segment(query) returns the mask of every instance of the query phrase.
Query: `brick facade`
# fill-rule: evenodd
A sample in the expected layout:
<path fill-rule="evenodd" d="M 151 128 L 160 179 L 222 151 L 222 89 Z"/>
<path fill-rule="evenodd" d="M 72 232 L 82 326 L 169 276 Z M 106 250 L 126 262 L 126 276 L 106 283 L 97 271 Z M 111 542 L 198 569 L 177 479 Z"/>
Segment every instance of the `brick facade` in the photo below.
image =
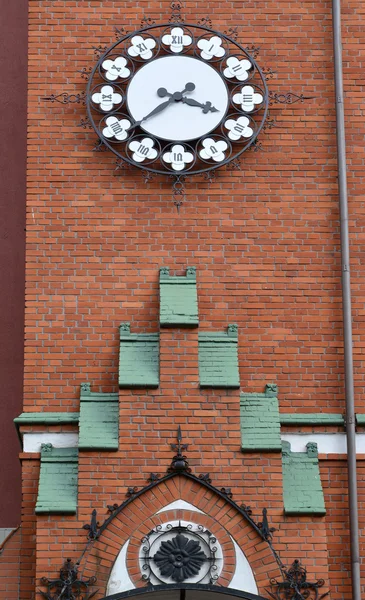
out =
<path fill-rule="evenodd" d="M 151 528 L 169 519 L 197 520 L 214 532 L 228 553 L 219 584 L 228 587 L 236 568 L 231 538 L 243 549 L 256 578 L 258 594 L 266 598 L 272 577 L 281 578 L 277 562 L 257 531 L 243 524 L 241 512 L 214 491 L 180 474 L 133 499 L 133 490 L 145 487 L 152 472 L 163 478 L 172 460 L 177 428 L 180 424 L 189 464 L 196 477 L 208 473 L 217 491 L 229 488 L 237 505 L 250 505 L 255 523 L 262 521 L 262 510 L 267 507 L 270 527 L 275 527 L 273 546 L 287 569 L 297 558 L 307 569 L 308 581 L 325 580 L 320 593 L 330 592 L 330 599 L 351 599 L 345 454 L 320 451 L 310 476 L 320 476 L 315 494 L 324 497 L 326 516 L 310 507 L 305 514 L 285 514 L 283 496 L 283 459 L 280 447 L 277 401 L 271 403 L 275 418 L 274 442 L 266 449 L 254 449 L 254 435 L 245 449 L 242 438 L 241 394 L 257 394 L 263 412 L 265 384 L 278 385 L 279 415 L 313 413 L 313 422 L 288 426 L 282 422 L 281 432 L 316 436 L 319 432 L 342 436 L 343 426 L 318 420 L 318 413 L 342 415 L 345 409 L 344 398 L 339 231 L 331 20 L 331 3 L 245 2 L 184 2 L 182 12 L 187 23 L 210 16 L 214 28 L 223 31 L 236 26 L 242 46 L 260 46 L 259 64 L 276 72 L 267 82 L 272 93 L 303 96 L 302 101 L 285 104 L 273 101 L 269 111 L 276 125 L 259 136 L 264 150 L 245 152 L 241 171 L 222 169 L 213 182 L 197 178 L 186 182 L 186 198 L 178 213 L 173 203 L 170 181 L 158 176 L 145 184 L 139 170 L 115 171 L 115 160 L 110 152 L 93 152 L 95 133 L 79 126 L 86 113 L 82 103 L 64 105 L 43 100 L 51 94 L 84 92 L 85 84 L 79 70 L 95 65 L 94 46 L 112 45 L 115 28 L 138 29 L 144 15 L 162 23 L 171 16 L 170 1 L 132 3 L 111 1 L 32 0 L 29 4 L 29 91 L 26 302 L 24 413 L 80 413 L 80 384 L 90 382 L 92 391 L 114 396 L 119 391 L 119 448 L 78 448 L 77 514 L 35 514 L 41 453 L 34 451 L 21 453 L 23 472 L 22 546 L 19 573 L 9 583 L 20 586 L 19 600 L 35 599 L 41 577 L 56 578 L 65 558 L 80 559 L 83 577 L 97 577 L 95 600 L 105 597 L 112 566 L 125 541 L 130 540 L 126 565 L 135 587 L 143 586 L 138 559 L 138 540 Z M 351 240 L 356 411 L 362 414 L 362 391 L 364 383 L 363 276 L 363 206 L 364 128 L 360 82 L 364 48 L 361 26 L 364 10 L 356 0 L 343 3 L 343 28 Z M 131 334 L 158 334 L 159 386 L 121 385 L 117 367 L 124 370 L 119 324 L 130 323 Z M 223 333 L 230 324 L 238 324 L 239 388 L 216 379 L 213 388 L 200 385 L 201 341 L 209 333 Z M 171 276 L 185 277 L 190 265 L 196 266 L 199 330 L 197 326 L 194 301 L 188 312 L 193 322 L 159 325 L 160 266 L 169 267 Z M 30 434 L 67 435 L 78 432 L 76 423 L 38 422 L 30 416 L 19 424 L 24 443 Z M 99 525 L 111 517 L 107 507 L 124 503 L 128 489 L 132 487 L 132 500 L 86 549 L 87 533 L 83 528 L 96 508 Z M 179 499 L 192 504 L 204 514 L 179 510 L 157 513 L 164 506 Z M 360 527 L 364 522 L 362 473 L 365 455 L 359 453 Z M 0 566 L 0 584 L 9 575 L 4 561 Z"/>

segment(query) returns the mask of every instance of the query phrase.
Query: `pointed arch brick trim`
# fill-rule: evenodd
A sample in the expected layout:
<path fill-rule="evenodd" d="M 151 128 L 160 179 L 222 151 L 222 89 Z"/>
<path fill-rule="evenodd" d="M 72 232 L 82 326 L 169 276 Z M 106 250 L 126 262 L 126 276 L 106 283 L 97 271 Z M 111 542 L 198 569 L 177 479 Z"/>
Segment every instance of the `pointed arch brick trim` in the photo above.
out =
<path fill-rule="evenodd" d="M 137 539 L 136 535 L 143 537 L 157 524 L 167 517 L 164 513 L 157 514 L 160 509 L 179 499 L 185 500 L 216 522 L 216 528 L 224 528 L 228 539 L 230 535 L 243 551 L 253 571 L 259 591 L 264 590 L 272 577 L 280 577 L 282 564 L 271 543 L 271 539 L 260 527 L 243 508 L 237 505 L 225 490 L 215 488 L 210 482 L 185 472 L 181 473 L 173 472 L 139 490 L 133 490 L 130 497 L 113 511 L 98 530 L 97 538 L 86 558 L 84 576 L 96 575 L 100 592 L 96 595 L 96 600 L 106 597 L 108 581 L 115 561 L 122 547 L 127 540 Z M 138 580 L 139 570 L 136 558 L 133 563 L 127 559 L 127 564 L 131 571 L 130 575 L 138 589 L 146 589 L 143 579 Z M 217 583 L 221 586 L 228 586 L 234 573 L 235 565 L 228 560 L 227 567 Z M 184 511 L 184 520 L 189 512 L 176 509 L 169 512 L 169 518 L 179 519 Z M 199 521 L 203 515 L 191 512 L 191 520 Z"/>
<path fill-rule="evenodd" d="M 103 523 L 99 530 L 99 534 L 102 534 L 104 530 L 108 527 L 111 521 L 132 502 L 139 497 L 163 483 L 175 477 L 183 477 L 191 480 L 197 483 L 221 497 L 226 502 L 236 509 L 264 541 L 269 542 L 260 528 L 244 509 L 235 502 L 224 490 L 224 488 L 219 489 L 212 485 L 209 480 L 208 480 L 203 477 L 198 477 L 185 471 L 183 472 L 176 472 L 170 473 L 154 481 L 140 490 L 137 490 L 131 494 L 129 498 L 114 510 L 110 517 Z"/>

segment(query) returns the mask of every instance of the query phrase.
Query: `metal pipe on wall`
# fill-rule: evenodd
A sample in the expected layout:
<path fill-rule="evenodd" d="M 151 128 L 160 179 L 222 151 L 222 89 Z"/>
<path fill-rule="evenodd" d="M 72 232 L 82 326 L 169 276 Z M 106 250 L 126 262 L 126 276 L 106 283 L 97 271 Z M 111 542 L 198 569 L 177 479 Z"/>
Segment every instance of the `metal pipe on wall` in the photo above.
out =
<path fill-rule="evenodd" d="M 356 458 L 356 439 L 355 424 L 353 360 L 350 273 L 349 233 L 348 220 L 348 200 L 347 187 L 344 106 L 342 59 L 341 20 L 341 7 L 340 0 L 332 0 L 335 94 L 338 177 L 338 183 L 340 219 L 341 255 L 342 304 L 344 340 L 345 385 L 346 407 L 346 425 L 347 447 L 349 514 L 350 526 L 351 575 L 352 581 L 352 600 L 361 600 L 358 517 Z"/>

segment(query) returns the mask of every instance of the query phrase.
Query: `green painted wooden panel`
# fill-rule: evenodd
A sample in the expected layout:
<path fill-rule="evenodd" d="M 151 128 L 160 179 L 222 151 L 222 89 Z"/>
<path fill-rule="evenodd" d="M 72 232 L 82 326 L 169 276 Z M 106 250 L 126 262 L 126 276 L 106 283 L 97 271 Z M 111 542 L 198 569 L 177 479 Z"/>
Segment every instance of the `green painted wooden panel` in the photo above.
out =
<path fill-rule="evenodd" d="M 284 513 L 291 515 L 304 514 L 325 515 L 326 511 L 319 469 L 317 444 L 313 443 L 307 443 L 307 452 L 291 452 L 290 442 L 282 441 L 283 487 Z"/>

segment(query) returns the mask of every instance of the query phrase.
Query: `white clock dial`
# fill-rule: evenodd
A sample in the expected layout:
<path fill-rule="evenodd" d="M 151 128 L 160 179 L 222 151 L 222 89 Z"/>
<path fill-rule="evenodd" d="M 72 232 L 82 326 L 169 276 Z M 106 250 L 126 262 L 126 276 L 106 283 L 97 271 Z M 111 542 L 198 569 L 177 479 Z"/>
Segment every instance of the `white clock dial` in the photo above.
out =
<path fill-rule="evenodd" d="M 213 131 L 225 117 L 229 103 L 229 96 L 226 84 L 215 68 L 193 57 L 185 56 L 168 56 L 153 60 L 139 69 L 130 82 L 127 91 L 127 104 L 129 112 L 135 121 L 141 122 L 141 128 L 148 133 L 165 140 L 174 141 L 187 141 L 201 137 Z M 196 86 L 193 90 L 184 91 L 187 83 Z M 185 91 L 176 100 L 171 99 L 171 95 Z M 148 116 L 153 111 L 161 105 L 161 112 Z M 158 94 L 158 90 L 165 90 L 167 95 Z"/>

